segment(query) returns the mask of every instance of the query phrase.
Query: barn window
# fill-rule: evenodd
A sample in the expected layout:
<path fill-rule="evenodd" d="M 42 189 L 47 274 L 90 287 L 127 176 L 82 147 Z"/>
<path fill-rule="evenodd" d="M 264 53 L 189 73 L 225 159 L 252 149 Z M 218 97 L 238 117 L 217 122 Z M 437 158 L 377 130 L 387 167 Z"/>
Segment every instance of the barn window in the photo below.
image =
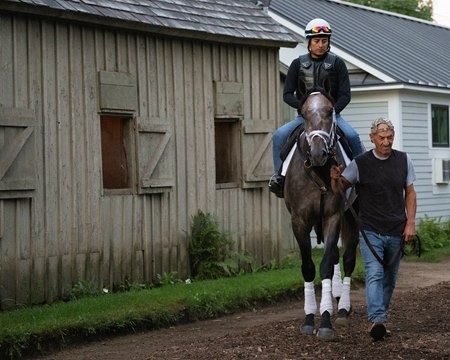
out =
<path fill-rule="evenodd" d="M 103 188 L 106 190 L 124 190 L 128 193 L 133 190 L 133 167 L 132 163 L 133 159 L 133 143 L 132 118 L 125 116 L 101 115 L 101 138 Z"/>
<path fill-rule="evenodd" d="M 444 105 L 431 105 L 432 123 L 432 146 L 441 148 L 450 146 L 449 138 L 449 107 Z"/>
<path fill-rule="evenodd" d="M 237 118 L 228 118 L 224 119 L 215 119 L 215 154 L 216 176 L 216 183 L 218 188 L 223 188 L 238 187 L 240 180 L 240 162 L 241 158 L 240 149 L 240 120 Z"/>

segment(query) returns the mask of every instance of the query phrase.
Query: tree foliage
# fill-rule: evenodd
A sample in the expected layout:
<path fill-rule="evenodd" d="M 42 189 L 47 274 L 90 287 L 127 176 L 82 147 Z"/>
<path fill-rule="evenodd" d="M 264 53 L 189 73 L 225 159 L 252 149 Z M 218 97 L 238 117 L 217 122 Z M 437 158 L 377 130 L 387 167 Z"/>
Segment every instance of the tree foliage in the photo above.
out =
<path fill-rule="evenodd" d="M 433 7 L 432 0 L 346 0 L 353 3 L 367 6 L 384 10 L 413 17 L 415 17 L 420 19 L 432 21 L 432 17 Z"/>

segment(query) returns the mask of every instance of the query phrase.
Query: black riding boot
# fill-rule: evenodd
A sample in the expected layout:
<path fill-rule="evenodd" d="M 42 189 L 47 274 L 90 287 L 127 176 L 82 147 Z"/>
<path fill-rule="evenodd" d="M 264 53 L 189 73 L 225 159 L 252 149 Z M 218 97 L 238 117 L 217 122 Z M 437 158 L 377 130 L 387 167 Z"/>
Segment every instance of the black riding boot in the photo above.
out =
<path fill-rule="evenodd" d="M 277 197 L 282 198 L 284 197 L 284 181 L 285 177 L 281 175 L 277 174 L 274 174 L 271 178 L 269 183 L 269 187 L 270 191 L 274 193 Z"/>

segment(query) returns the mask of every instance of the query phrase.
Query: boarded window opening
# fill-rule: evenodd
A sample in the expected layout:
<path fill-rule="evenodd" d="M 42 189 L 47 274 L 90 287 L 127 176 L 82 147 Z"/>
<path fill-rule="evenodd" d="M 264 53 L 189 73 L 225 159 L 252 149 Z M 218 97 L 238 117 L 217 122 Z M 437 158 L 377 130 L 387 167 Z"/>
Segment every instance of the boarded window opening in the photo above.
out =
<path fill-rule="evenodd" d="M 103 189 L 130 189 L 132 186 L 132 167 L 131 148 L 132 140 L 131 118 L 106 115 L 101 115 L 101 137 L 102 161 Z"/>
<path fill-rule="evenodd" d="M 431 105 L 432 121 L 432 146 L 442 148 L 448 148 L 450 144 L 449 137 L 449 107 L 444 105 Z"/>
<path fill-rule="evenodd" d="M 239 119 L 215 119 L 215 154 L 216 176 L 216 183 L 218 188 L 233 187 L 238 187 L 240 180 L 240 161 L 241 157 L 240 150 L 240 123 Z"/>

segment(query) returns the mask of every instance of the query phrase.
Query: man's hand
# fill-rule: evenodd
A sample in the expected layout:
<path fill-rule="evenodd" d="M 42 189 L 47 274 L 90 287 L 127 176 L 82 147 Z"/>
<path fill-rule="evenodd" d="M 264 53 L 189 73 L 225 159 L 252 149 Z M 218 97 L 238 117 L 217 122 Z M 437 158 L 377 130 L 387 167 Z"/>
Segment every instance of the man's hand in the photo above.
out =
<path fill-rule="evenodd" d="M 407 221 L 403 234 L 406 243 L 407 242 L 412 241 L 414 238 L 416 234 L 415 225 L 415 223 L 408 223 Z"/>
<path fill-rule="evenodd" d="M 406 186 L 405 193 L 405 198 L 407 218 L 408 219 L 403 233 L 405 241 L 407 242 L 414 239 L 416 233 L 415 228 L 415 222 L 417 203 L 416 194 L 415 189 L 413 184 L 409 184 L 411 185 Z"/>
<path fill-rule="evenodd" d="M 334 194 L 339 194 L 343 192 L 348 188 L 352 186 L 341 174 L 345 168 L 342 164 L 338 166 L 334 165 L 330 168 L 331 186 L 332 190 Z"/>
<path fill-rule="evenodd" d="M 331 179 L 336 180 L 338 180 L 341 176 L 341 174 L 344 169 L 344 164 L 343 166 L 342 164 L 338 166 L 334 165 L 333 164 L 330 170 L 330 175 Z"/>

